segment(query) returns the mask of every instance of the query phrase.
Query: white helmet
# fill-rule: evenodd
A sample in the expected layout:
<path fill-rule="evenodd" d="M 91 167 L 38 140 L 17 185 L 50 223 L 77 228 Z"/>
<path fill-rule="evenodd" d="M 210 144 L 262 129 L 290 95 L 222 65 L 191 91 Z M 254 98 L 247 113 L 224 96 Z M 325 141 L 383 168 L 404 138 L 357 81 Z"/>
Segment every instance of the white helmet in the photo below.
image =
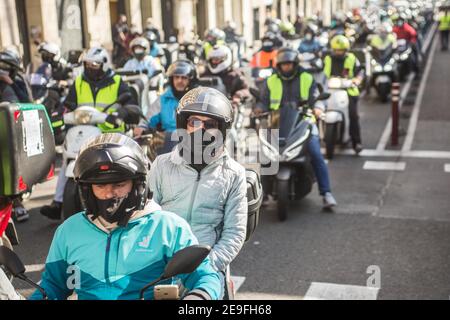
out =
<path fill-rule="evenodd" d="M 130 46 L 131 49 L 133 54 L 136 58 L 140 59 L 149 54 L 150 50 L 150 45 L 149 41 L 146 38 L 142 37 L 137 37 L 131 41 Z M 144 49 L 142 50 L 143 49 L 138 50 L 138 49 L 135 50 L 136 47 L 140 47 Z"/>
<path fill-rule="evenodd" d="M 106 49 L 105 49 L 101 47 L 94 47 L 90 49 L 89 49 L 87 53 L 83 56 L 83 60 L 82 58 L 83 63 L 88 62 L 92 63 L 101 64 L 103 72 L 106 73 L 110 68 L 111 70 L 111 63 L 109 55 Z"/>
<path fill-rule="evenodd" d="M 58 61 L 61 59 L 61 52 L 60 48 L 57 44 L 49 42 L 44 42 L 40 44 L 38 50 L 41 55 L 45 55 L 45 54 L 54 56 L 53 57 L 53 61 L 57 62 Z"/>
<path fill-rule="evenodd" d="M 207 66 L 211 73 L 218 74 L 228 69 L 232 66 L 232 52 L 227 46 L 223 45 L 216 45 L 209 53 L 207 59 L 208 61 Z M 219 60 L 219 63 L 212 63 L 213 59 Z"/>

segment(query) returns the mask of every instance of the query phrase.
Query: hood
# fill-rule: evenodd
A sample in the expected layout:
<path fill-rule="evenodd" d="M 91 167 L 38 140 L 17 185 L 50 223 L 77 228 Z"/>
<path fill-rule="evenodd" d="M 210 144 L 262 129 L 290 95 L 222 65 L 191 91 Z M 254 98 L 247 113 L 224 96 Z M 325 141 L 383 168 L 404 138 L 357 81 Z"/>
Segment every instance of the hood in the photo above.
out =
<path fill-rule="evenodd" d="M 143 210 L 137 211 L 134 212 L 129 221 L 129 224 L 132 223 L 145 216 L 147 216 L 155 212 L 155 211 L 162 210 L 162 209 L 154 200 L 150 200 L 147 204 Z M 115 223 L 111 224 L 101 217 L 97 217 L 96 219 L 92 219 L 92 216 L 88 216 L 89 220 L 96 226 L 104 232 L 109 234 L 119 227 L 117 223 Z"/>

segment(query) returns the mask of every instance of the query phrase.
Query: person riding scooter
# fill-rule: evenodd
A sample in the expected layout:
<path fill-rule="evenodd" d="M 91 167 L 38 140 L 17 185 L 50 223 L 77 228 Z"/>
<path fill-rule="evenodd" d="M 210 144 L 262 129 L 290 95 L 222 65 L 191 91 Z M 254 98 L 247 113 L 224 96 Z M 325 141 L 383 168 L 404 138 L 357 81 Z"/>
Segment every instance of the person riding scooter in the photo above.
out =
<path fill-rule="evenodd" d="M 177 133 L 184 138 L 171 153 L 159 156 L 152 164 L 150 174 L 150 189 L 153 193 L 154 200 L 165 210 L 173 211 L 185 219 L 190 225 L 200 244 L 208 245 L 213 248 L 210 254 L 212 266 L 220 275 L 223 289 L 225 286 L 226 272 L 230 264 L 236 257 L 240 251 L 246 238 L 247 212 L 247 190 L 245 169 L 230 156 L 226 147 L 227 130 L 231 128 L 233 120 L 233 109 L 228 99 L 217 90 L 211 88 L 199 87 L 188 92 L 182 99 L 177 110 Z"/>
<path fill-rule="evenodd" d="M 130 46 L 133 56 L 124 66 L 123 69 L 127 71 L 139 71 L 143 72 L 145 69 L 148 77 L 151 78 L 155 71 L 161 69 L 160 65 L 153 57 L 149 55 L 150 51 L 150 45 L 147 39 L 143 37 L 138 37 L 133 40 L 130 44 Z"/>
<path fill-rule="evenodd" d="M 293 112 L 298 113 L 297 108 L 299 101 L 303 100 L 312 101 L 318 93 L 317 87 L 312 75 L 304 71 L 299 65 L 298 51 L 290 48 L 283 48 L 278 52 L 276 73 L 267 79 L 266 85 L 261 93 L 260 101 L 254 111 L 255 115 L 270 111 L 280 111 L 280 137 L 285 137 L 289 134 L 283 130 L 289 130 L 290 126 L 283 125 L 293 118 Z M 320 194 L 323 198 L 324 208 L 331 208 L 338 205 L 332 194 L 331 189 L 328 169 L 321 152 L 319 132 L 317 126 L 314 124 L 314 131 L 309 143 L 309 151 L 313 168 L 318 181 Z M 320 117 L 323 112 L 323 105 L 315 105 L 311 102 L 308 106 L 312 108 L 316 117 Z M 263 188 L 269 190 L 268 181 L 268 177 L 263 176 Z"/>
<path fill-rule="evenodd" d="M 245 98 L 249 98 L 251 96 L 249 90 L 249 85 L 242 72 L 233 68 L 233 60 L 231 51 L 226 45 L 216 45 L 209 53 L 207 61 L 207 69 L 200 77 L 220 77 L 226 89 L 226 94 L 231 98 L 233 106 L 238 106 Z"/>
<path fill-rule="evenodd" d="M 217 45 L 225 45 L 226 36 L 225 32 L 217 28 L 213 28 L 209 29 L 205 32 L 205 36 L 202 53 L 201 55 L 201 59 L 206 60 L 211 50 Z"/>
<path fill-rule="evenodd" d="M 312 53 L 317 55 L 320 54 L 323 49 L 323 48 L 320 43 L 316 38 L 316 34 L 315 31 L 310 28 L 307 28 L 304 33 L 304 37 L 299 46 L 298 51 L 301 53 Z"/>
<path fill-rule="evenodd" d="M 93 47 L 83 56 L 84 73 L 78 77 L 72 87 L 71 87 L 64 103 L 65 108 L 71 111 L 75 110 L 79 106 L 90 106 L 95 107 L 101 112 L 105 107 L 116 102 L 119 96 L 129 92 L 130 97 L 128 102 L 134 104 L 130 90 L 127 84 L 123 81 L 119 75 L 115 75 L 111 68 L 110 60 L 108 52 L 104 48 L 98 47 Z M 59 173 L 54 200 L 51 205 L 42 207 L 40 211 L 43 215 L 53 220 L 59 220 L 61 216 L 62 205 L 65 185 L 67 181 L 65 174 L 66 168 L 63 167 Z M 107 111 L 108 115 L 104 124 L 98 125 L 102 132 L 125 132 L 125 120 L 127 116 L 127 112 L 122 108 L 117 109 L 113 106 Z M 59 110 L 52 115 L 54 128 L 64 126 L 62 119 L 64 110 Z"/>
<path fill-rule="evenodd" d="M 324 58 L 324 71 L 327 78 L 334 76 L 353 80 L 354 86 L 347 91 L 349 98 L 350 133 L 350 135 L 352 140 L 353 148 L 358 155 L 362 150 L 360 127 L 358 108 L 359 98 L 360 93 L 358 86 L 363 82 L 364 73 L 358 60 L 354 54 L 349 52 L 350 46 L 350 42 L 344 35 L 337 35 L 331 39 L 331 47 L 332 53 Z"/>
<path fill-rule="evenodd" d="M 270 68 L 275 68 L 276 64 L 277 49 L 275 45 L 275 35 L 271 33 L 266 33 L 262 39 L 262 46 L 260 50 L 253 55 L 250 65 L 253 68 L 263 69 Z"/>
<path fill-rule="evenodd" d="M 61 49 L 57 44 L 49 42 L 45 42 L 40 45 L 38 50 L 41 55 L 41 58 L 44 64 L 49 64 L 51 67 L 51 78 L 58 81 L 65 81 L 69 79 L 71 75 L 72 69 L 67 66 L 67 62 L 61 57 Z"/>
<path fill-rule="evenodd" d="M 147 178 L 150 165 L 143 151 L 137 143 L 127 136 L 117 133 L 100 135 L 88 142 L 82 148 L 75 164 L 74 173 L 85 210 L 67 220 L 57 229 L 48 254 L 45 268 L 40 285 L 46 292 L 49 300 L 65 300 L 75 292 L 79 300 L 138 300 L 145 284 L 157 279 L 163 272 L 168 262 L 179 250 L 198 244 L 197 240 L 188 224 L 174 213 L 163 211 L 155 202 L 151 201 Z M 176 277 L 168 284 L 174 284 L 180 280 L 188 292 L 183 300 L 218 300 L 220 293 L 220 281 L 218 273 L 212 267 L 210 259 L 206 258 L 193 273 Z M 35 291 L 30 300 L 43 300 L 42 293 Z M 145 294 L 144 299 L 154 299 L 153 289 Z M 82 274 L 77 283 L 72 283 L 74 274 Z"/>
<path fill-rule="evenodd" d="M 159 155 L 171 152 L 174 146 L 178 143 L 178 139 L 173 135 L 176 130 L 176 110 L 181 99 L 186 93 L 197 86 L 198 77 L 195 65 L 190 60 L 179 60 L 171 65 L 167 71 L 167 75 L 169 79 L 169 87 L 149 109 L 151 116 L 148 123 L 141 123 L 139 127 L 134 130 L 135 137 L 140 137 L 145 130 L 151 129 L 165 132 L 165 140 L 164 145 L 161 149 L 157 151 Z"/>
<path fill-rule="evenodd" d="M 394 23 L 393 31 L 396 35 L 398 40 L 406 40 L 411 47 L 413 52 L 412 56 L 412 65 L 413 69 L 417 74 L 419 71 L 419 64 L 420 50 L 418 49 L 417 42 L 418 35 L 416 30 L 409 24 L 407 23 L 406 18 L 404 14 L 395 15 L 391 18 Z"/>

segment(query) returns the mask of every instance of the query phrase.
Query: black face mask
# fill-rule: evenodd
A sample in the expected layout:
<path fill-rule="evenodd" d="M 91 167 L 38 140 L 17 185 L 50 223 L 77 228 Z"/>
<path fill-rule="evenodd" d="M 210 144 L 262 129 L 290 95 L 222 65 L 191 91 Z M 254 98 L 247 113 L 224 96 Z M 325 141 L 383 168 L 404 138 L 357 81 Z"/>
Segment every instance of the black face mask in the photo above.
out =
<path fill-rule="evenodd" d="M 124 217 L 125 209 L 123 205 L 128 197 L 128 195 L 123 198 L 114 198 L 106 200 L 101 200 L 97 199 L 98 215 L 105 219 L 108 223 L 118 223 Z"/>
<path fill-rule="evenodd" d="M 101 69 L 96 70 L 87 68 L 86 67 L 84 73 L 87 78 L 92 81 L 99 81 L 103 79 L 105 75 L 104 71 Z"/>
<path fill-rule="evenodd" d="M 220 131 L 219 130 L 211 132 L 206 131 L 205 129 L 201 129 L 193 132 L 189 135 L 187 139 L 183 139 L 181 143 L 182 148 L 181 152 L 182 157 L 191 165 L 195 167 L 196 169 L 200 168 L 201 169 L 205 167 L 213 161 L 223 149 L 224 142 L 223 139 L 219 139 L 220 135 L 219 136 Z"/>

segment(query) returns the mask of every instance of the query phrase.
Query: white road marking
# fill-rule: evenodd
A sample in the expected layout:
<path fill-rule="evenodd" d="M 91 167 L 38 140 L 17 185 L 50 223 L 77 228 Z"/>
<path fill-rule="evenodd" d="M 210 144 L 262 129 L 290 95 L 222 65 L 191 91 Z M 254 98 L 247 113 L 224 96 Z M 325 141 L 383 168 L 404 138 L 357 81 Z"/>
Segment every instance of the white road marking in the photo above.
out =
<path fill-rule="evenodd" d="M 390 117 L 386 125 L 377 147 L 377 151 L 381 151 L 385 150 L 390 138 L 392 126 L 392 117 Z M 404 101 L 411 87 L 413 80 L 415 76 L 415 73 L 411 73 L 408 78 L 404 87 L 401 92 L 399 106 L 400 111 Z M 437 24 L 434 24 L 432 28 L 428 34 L 427 38 L 424 43 L 422 51 L 423 55 L 427 51 L 429 47 L 437 28 Z M 424 83 L 426 78 L 422 79 L 422 83 Z"/>
<path fill-rule="evenodd" d="M 444 170 L 446 173 L 450 173 L 450 164 L 445 164 L 444 166 Z"/>
<path fill-rule="evenodd" d="M 373 149 L 365 149 L 358 155 L 361 157 L 391 157 L 396 158 L 400 157 L 405 158 L 431 159 L 450 159 L 450 151 L 444 151 L 422 150 L 417 150 L 405 152 L 393 150 L 381 150 L 381 151 Z M 348 155 L 355 156 L 354 150 L 350 149 L 342 149 L 340 150 L 336 150 L 335 155 Z M 321 151 L 325 154 L 325 148 Z"/>
<path fill-rule="evenodd" d="M 36 272 L 40 272 L 44 270 L 45 268 L 45 264 L 37 264 L 33 265 L 27 265 L 25 266 L 26 270 L 26 273 Z"/>
<path fill-rule="evenodd" d="M 235 299 L 238 300 L 262 300 L 266 301 L 275 300 L 301 300 L 305 297 L 297 295 L 277 294 L 272 293 L 250 292 L 241 292 L 236 295 Z"/>
<path fill-rule="evenodd" d="M 402 150 L 404 152 L 411 150 L 418 122 L 424 94 L 427 82 L 435 55 L 435 50 L 438 42 L 436 37 L 434 40 L 431 51 L 431 55 L 427 62 L 426 69 L 425 69 L 423 78 L 420 85 L 418 94 L 415 103 L 413 111 L 410 119 L 407 133 Z"/>
<path fill-rule="evenodd" d="M 406 167 L 406 163 L 404 162 L 393 162 L 373 161 L 366 161 L 363 168 L 365 170 L 377 170 L 398 171 L 404 171 Z"/>
<path fill-rule="evenodd" d="M 350 285 L 343 285 L 327 283 L 321 283 L 313 282 L 310 286 L 303 300 L 377 300 L 379 289 L 370 287 Z"/>
<path fill-rule="evenodd" d="M 234 287 L 235 293 L 238 292 L 239 288 L 242 286 L 246 279 L 246 277 L 235 276 L 231 276 L 231 278 L 234 284 Z"/>

